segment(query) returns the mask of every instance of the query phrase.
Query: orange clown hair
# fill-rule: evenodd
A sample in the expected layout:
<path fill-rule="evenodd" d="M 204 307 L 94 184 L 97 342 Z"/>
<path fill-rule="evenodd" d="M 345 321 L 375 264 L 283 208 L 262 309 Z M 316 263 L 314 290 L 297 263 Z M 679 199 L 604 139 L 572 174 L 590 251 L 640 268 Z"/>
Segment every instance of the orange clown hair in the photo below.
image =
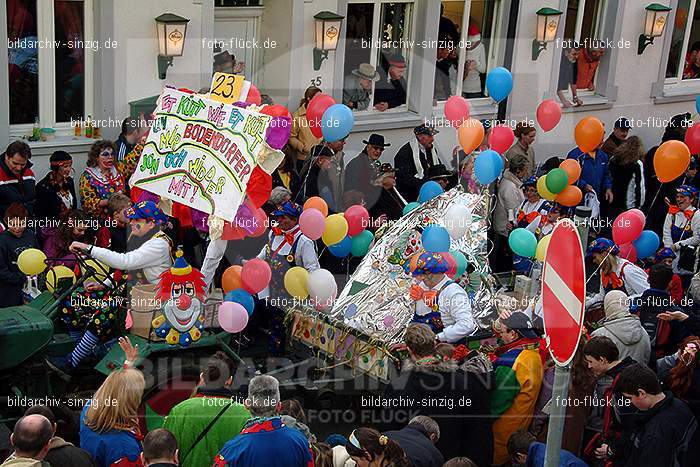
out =
<path fill-rule="evenodd" d="M 192 282 L 195 288 L 195 293 L 198 298 L 203 301 L 206 297 L 204 275 L 197 269 L 192 268 L 187 274 L 181 275 L 173 274 L 172 270 L 169 269 L 162 273 L 158 285 L 157 299 L 164 303 L 171 298 L 172 284 L 181 284 L 183 285 L 188 282 Z"/>

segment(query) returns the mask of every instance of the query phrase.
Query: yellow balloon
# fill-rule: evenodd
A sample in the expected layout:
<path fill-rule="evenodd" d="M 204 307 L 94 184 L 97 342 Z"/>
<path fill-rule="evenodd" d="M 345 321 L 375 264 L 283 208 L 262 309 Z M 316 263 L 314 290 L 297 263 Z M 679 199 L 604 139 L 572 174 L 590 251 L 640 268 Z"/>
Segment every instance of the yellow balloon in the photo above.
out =
<path fill-rule="evenodd" d="M 309 294 L 307 285 L 308 279 L 308 271 L 302 267 L 294 266 L 285 273 L 284 282 L 285 289 L 295 298 L 302 299 L 306 298 Z"/>
<path fill-rule="evenodd" d="M 556 195 L 548 190 L 546 184 L 546 175 L 542 175 L 544 176 L 539 177 L 537 181 L 537 190 L 541 197 L 545 199 L 551 201 L 555 201 Z"/>
<path fill-rule="evenodd" d="M 88 266 L 94 269 L 93 278 L 99 281 L 103 281 L 109 276 L 110 270 L 108 266 L 101 262 L 94 259 L 87 259 L 84 264 L 80 265 L 81 274 L 85 275 L 87 273 L 86 266 Z"/>
<path fill-rule="evenodd" d="M 551 240 L 551 234 L 550 234 L 543 237 L 539 242 L 537 246 L 535 255 L 536 259 L 540 261 L 544 261 L 545 257 L 549 244 Z"/>
<path fill-rule="evenodd" d="M 28 276 L 33 276 L 39 274 L 44 271 L 47 267 L 45 263 L 46 255 L 40 250 L 33 248 L 27 249 L 21 252 L 17 260 L 17 265 L 21 272 Z"/>
<path fill-rule="evenodd" d="M 326 226 L 322 236 L 323 242 L 328 246 L 337 244 L 346 237 L 348 230 L 348 225 L 347 221 L 342 214 L 332 214 L 326 218 Z"/>
<path fill-rule="evenodd" d="M 65 278 L 69 278 L 72 279 L 72 284 L 75 284 L 76 279 L 73 271 L 67 267 L 63 265 L 58 265 L 48 270 L 46 276 L 46 286 L 49 292 L 54 292 L 59 285 L 59 281 Z"/>

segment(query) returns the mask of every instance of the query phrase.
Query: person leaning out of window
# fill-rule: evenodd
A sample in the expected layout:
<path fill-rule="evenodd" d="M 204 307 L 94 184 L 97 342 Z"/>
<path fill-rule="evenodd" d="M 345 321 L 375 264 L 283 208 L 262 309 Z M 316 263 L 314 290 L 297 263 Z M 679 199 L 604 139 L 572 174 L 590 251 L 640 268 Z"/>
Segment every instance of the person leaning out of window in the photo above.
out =
<path fill-rule="evenodd" d="M 352 70 L 351 74 L 345 78 L 343 90 L 343 103 L 350 108 L 354 110 L 367 110 L 370 102 L 370 96 L 373 81 L 378 81 L 380 77 L 375 68 L 370 63 L 361 63 L 357 69 Z"/>

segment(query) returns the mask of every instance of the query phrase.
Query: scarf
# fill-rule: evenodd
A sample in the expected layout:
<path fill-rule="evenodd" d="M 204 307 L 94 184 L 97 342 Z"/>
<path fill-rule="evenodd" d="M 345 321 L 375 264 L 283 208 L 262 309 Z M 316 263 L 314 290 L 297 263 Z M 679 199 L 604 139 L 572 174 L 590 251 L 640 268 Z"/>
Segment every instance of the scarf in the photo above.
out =
<path fill-rule="evenodd" d="M 497 348 L 494 352 L 489 355 L 490 362 L 495 362 L 500 356 L 506 353 L 511 350 L 519 348 L 524 350 L 527 349 L 539 349 L 542 338 L 526 338 L 522 337 L 510 343 L 501 346 Z M 542 358 L 542 354 L 540 351 L 540 355 Z"/>
<path fill-rule="evenodd" d="M 670 205 L 668 210 L 668 214 L 675 215 L 682 212 L 688 221 L 691 221 L 695 213 L 695 209 L 691 208 L 688 208 L 682 211 L 681 211 L 679 207 L 675 205 Z"/>
<path fill-rule="evenodd" d="M 604 288 L 612 287 L 614 289 L 619 289 L 623 287 L 624 283 L 621 277 L 614 272 L 607 274 L 601 272 L 601 282 Z"/>
<path fill-rule="evenodd" d="M 291 230 L 286 232 L 282 231 L 282 229 L 278 227 L 271 227 L 274 236 L 279 236 L 284 235 L 284 241 L 291 246 L 294 244 L 296 234 L 299 228 L 297 226 Z"/>
<path fill-rule="evenodd" d="M 428 308 L 432 308 L 435 306 L 437 297 L 439 292 L 435 290 L 425 290 L 417 284 L 413 284 L 410 288 L 410 296 L 414 301 L 418 301 L 422 300 Z"/>

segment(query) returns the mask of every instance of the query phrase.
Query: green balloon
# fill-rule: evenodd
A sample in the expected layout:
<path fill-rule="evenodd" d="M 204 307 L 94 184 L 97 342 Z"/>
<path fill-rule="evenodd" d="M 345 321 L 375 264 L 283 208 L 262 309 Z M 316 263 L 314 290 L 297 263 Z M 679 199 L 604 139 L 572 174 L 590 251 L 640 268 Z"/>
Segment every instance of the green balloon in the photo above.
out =
<path fill-rule="evenodd" d="M 466 271 L 468 264 L 467 260 L 463 253 L 457 250 L 450 250 L 450 253 L 454 258 L 457 264 L 457 270 L 455 278 L 459 277 Z"/>
<path fill-rule="evenodd" d="M 530 258 L 535 256 L 537 245 L 537 240 L 534 233 L 524 228 L 517 228 L 510 232 L 508 240 L 509 245 L 513 252 L 520 256 Z"/>
<path fill-rule="evenodd" d="M 546 180 L 546 186 L 548 190 L 552 193 L 557 194 L 564 190 L 568 185 L 568 175 L 564 169 L 558 168 L 554 168 L 547 173 Z"/>
<path fill-rule="evenodd" d="M 370 246 L 374 239 L 374 234 L 368 230 L 364 230 L 352 238 L 351 254 L 356 257 L 361 257 L 365 255 L 369 250 Z"/>
<path fill-rule="evenodd" d="M 417 202 L 409 202 L 403 209 L 402 214 L 405 215 L 420 206 L 421 203 Z"/>

